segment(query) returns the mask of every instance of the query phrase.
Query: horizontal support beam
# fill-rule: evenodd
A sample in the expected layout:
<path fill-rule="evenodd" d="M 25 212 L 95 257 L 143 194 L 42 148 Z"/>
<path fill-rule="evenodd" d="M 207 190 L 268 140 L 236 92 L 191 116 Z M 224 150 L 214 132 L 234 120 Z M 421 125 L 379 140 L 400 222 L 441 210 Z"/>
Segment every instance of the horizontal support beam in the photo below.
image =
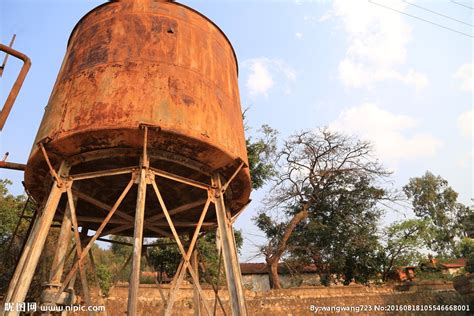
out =
<path fill-rule="evenodd" d="M 83 216 L 77 216 L 77 218 L 78 222 L 97 223 L 101 223 L 104 221 L 104 217 Z M 122 219 L 112 218 L 107 222 L 110 224 L 126 224 L 130 223 L 130 221 Z"/>
<path fill-rule="evenodd" d="M 196 222 L 187 222 L 177 221 L 173 221 L 174 226 L 177 227 L 196 227 L 198 223 Z M 169 224 L 166 222 L 154 222 L 156 223 L 148 224 L 150 226 L 166 227 L 169 227 Z M 217 223 L 209 222 L 203 222 L 202 225 L 204 227 L 208 227 L 217 226 Z"/>
<path fill-rule="evenodd" d="M 126 242 L 113 240 L 99 237 L 99 238 L 96 239 L 99 241 L 115 244 L 125 245 L 129 246 L 133 246 L 133 244 Z"/>
<path fill-rule="evenodd" d="M 207 184 L 197 181 L 180 176 L 158 169 L 150 167 L 151 172 L 157 176 L 173 180 L 174 181 L 182 183 L 199 188 L 204 190 L 208 190 L 211 189 L 211 186 Z"/>
<path fill-rule="evenodd" d="M 137 169 L 139 167 L 128 167 L 126 168 L 121 168 L 113 169 L 102 171 L 98 171 L 79 174 L 71 175 L 68 177 L 72 180 L 82 180 L 94 178 L 111 176 L 130 173 Z"/>
<path fill-rule="evenodd" d="M 157 243 L 145 244 L 144 243 L 143 247 L 156 247 L 171 246 L 175 246 L 177 245 L 176 242 L 155 242 Z M 188 245 L 187 243 L 186 245 Z"/>
<path fill-rule="evenodd" d="M 73 189 L 73 194 L 77 197 L 99 208 L 104 210 L 107 215 L 108 211 L 113 207 L 109 205 L 90 196 L 82 192 Z M 116 210 L 115 213 L 118 216 L 126 220 L 134 222 L 134 217 L 130 215 L 123 212 L 119 210 Z"/>
<path fill-rule="evenodd" d="M 99 223 L 103 223 L 104 219 L 103 217 L 83 216 L 77 216 L 78 222 Z M 195 222 L 187 222 L 179 221 L 173 222 L 176 227 L 194 227 L 198 224 Z M 157 222 L 153 223 L 145 223 L 145 227 L 149 228 L 152 227 L 167 227 L 169 226 L 167 222 Z M 107 222 L 110 224 L 133 224 L 133 222 L 121 219 L 116 219 L 112 218 Z M 209 222 L 205 222 L 201 225 L 208 227 L 217 225 L 217 223 Z"/>
<path fill-rule="evenodd" d="M 174 215 L 187 211 L 191 209 L 205 204 L 207 200 L 206 199 L 202 199 L 197 201 L 188 203 L 180 206 L 168 211 L 170 215 Z M 164 213 L 159 213 L 161 214 L 154 215 L 146 219 L 148 223 L 149 222 L 152 222 L 157 221 L 165 217 Z"/>

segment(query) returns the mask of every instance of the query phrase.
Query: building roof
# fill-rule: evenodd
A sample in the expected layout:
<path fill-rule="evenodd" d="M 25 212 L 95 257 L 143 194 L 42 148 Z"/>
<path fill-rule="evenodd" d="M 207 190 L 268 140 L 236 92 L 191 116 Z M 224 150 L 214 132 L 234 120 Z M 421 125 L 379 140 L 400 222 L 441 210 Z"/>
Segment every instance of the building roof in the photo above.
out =
<path fill-rule="evenodd" d="M 460 259 L 456 259 L 456 260 L 449 263 L 441 263 L 440 265 L 445 268 L 461 268 L 466 266 L 467 259 L 465 258 L 458 258 Z"/>

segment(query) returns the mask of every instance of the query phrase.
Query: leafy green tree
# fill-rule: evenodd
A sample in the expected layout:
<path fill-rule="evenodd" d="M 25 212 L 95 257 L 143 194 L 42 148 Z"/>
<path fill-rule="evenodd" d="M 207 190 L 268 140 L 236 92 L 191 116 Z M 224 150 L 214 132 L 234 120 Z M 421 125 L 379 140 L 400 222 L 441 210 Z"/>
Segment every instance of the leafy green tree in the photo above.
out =
<path fill-rule="evenodd" d="M 98 264 L 96 267 L 96 271 L 98 279 L 99 285 L 101 289 L 103 295 L 108 296 L 111 285 L 112 279 L 111 273 L 108 267 L 104 264 Z"/>
<path fill-rule="evenodd" d="M 467 237 L 460 242 L 459 248 L 459 252 L 461 256 L 467 259 L 466 266 L 466 272 L 474 273 L 474 239 Z"/>
<path fill-rule="evenodd" d="M 255 140 L 251 137 L 246 138 L 246 144 L 250 171 L 252 182 L 252 187 L 255 189 L 261 188 L 271 177 L 275 175 L 274 163 L 273 162 L 276 150 L 276 143 L 278 132 L 274 129 L 267 125 L 263 125 L 260 130 L 259 134 Z"/>
<path fill-rule="evenodd" d="M 402 188 L 408 198 L 412 200 L 413 210 L 416 216 L 427 221 L 429 227 L 433 234 L 432 240 L 428 241 L 428 247 L 442 256 L 458 256 L 457 245 L 457 240 L 467 236 L 467 218 L 472 218 L 472 210 L 457 201 L 458 193 L 451 188 L 446 180 L 439 176 L 435 176 L 431 172 L 427 171 L 423 176 L 410 179 L 408 184 Z"/>
<path fill-rule="evenodd" d="M 354 179 L 346 178 L 347 186 L 327 189 L 330 190 L 335 189 L 326 200 L 317 205 L 312 205 L 308 218 L 295 228 L 289 248 L 290 256 L 304 262 L 304 258 L 309 258 L 311 263 L 314 263 L 320 272 L 323 280 L 325 276 L 336 275 L 344 279 L 344 284 L 348 284 L 352 281 L 366 283 L 379 272 L 379 254 L 377 250 L 380 248 L 377 231 L 378 222 L 382 213 L 376 206 L 380 198 L 384 196 L 384 190 L 374 187 L 368 179 L 364 178 Z M 319 209 L 311 209 L 316 206 Z"/>
<path fill-rule="evenodd" d="M 12 237 L 13 232 L 17 224 L 22 210 L 26 201 L 26 199 L 23 195 L 17 196 L 10 195 L 8 191 L 8 186 L 12 184 L 11 180 L 5 179 L 0 180 L 0 251 L 2 251 L 6 248 Z"/>
<path fill-rule="evenodd" d="M 394 223 L 385 229 L 384 235 L 386 239 L 386 242 L 383 253 L 384 259 L 383 257 L 382 279 L 386 281 L 390 272 L 395 266 L 414 265 L 418 263 L 422 256 L 421 251 L 426 243 L 426 241 L 431 239 L 431 232 L 429 228 L 429 222 L 424 219 L 411 219 Z"/>
<path fill-rule="evenodd" d="M 164 272 L 170 277 L 175 274 L 182 257 L 180 252 L 176 244 L 171 240 L 167 238 L 160 238 L 161 245 L 153 248 L 149 249 L 149 253 L 150 263 L 159 274 L 159 278 L 158 280 L 161 284 L 164 280 L 162 278 Z"/>
<path fill-rule="evenodd" d="M 15 264 L 21 250 L 21 246 L 27 230 L 28 224 L 26 221 L 21 221 L 16 233 L 16 236 L 13 236 L 14 231 L 19 221 L 22 210 L 25 207 L 26 197 L 22 195 L 18 196 L 11 195 L 8 191 L 8 186 L 13 183 L 7 179 L 0 179 L 0 263 L 0 292 L 5 291 L 11 276 L 15 267 Z M 33 211 L 31 207 L 28 207 L 26 214 L 31 216 Z"/>
<path fill-rule="evenodd" d="M 164 272 L 170 277 L 174 276 L 182 257 L 176 244 L 174 241 L 168 238 L 160 238 L 158 243 L 162 243 L 160 246 L 154 247 L 149 250 L 150 263 L 159 274 L 160 275 Z M 199 238 L 196 246 L 198 250 L 199 261 L 205 263 L 199 267 L 201 267 L 200 271 L 201 279 L 205 282 L 209 280 L 213 282 L 216 281 L 219 269 L 219 253 L 216 244 L 216 236 L 215 231 L 209 231 L 203 236 Z M 241 232 L 236 229 L 235 234 L 236 245 L 239 252 L 243 244 L 243 240 Z M 189 242 L 189 238 L 183 237 L 182 242 L 187 243 Z M 205 266 L 205 271 L 201 268 Z M 224 281 L 222 277 L 220 281 Z M 221 267 L 222 269 L 223 264 L 222 262 Z"/>
<path fill-rule="evenodd" d="M 5 291 L 16 266 L 17 261 L 21 253 L 22 247 L 24 242 L 27 237 L 28 228 L 31 223 L 26 218 L 31 218 L 34 213 L 35 205 L 28 201 L 27 197 L 23 195 L 14 196 L 8 192 L 8 186 L 13 183 L 7 179 L 0 179 L 0 293 Z M 49 274 L 56 245 L 58 234 L 58 230 L 52 230 L 46 240 L 44 249 L 39 260 L 36 272 L 33 278 L 31 287 L 27 297 L 32 300 L 38 298 L 41 292 L 41 285 L 48 280 Z M 20 217 L 23 212 L 26 219 L 20 220 Z"/>
<path fill-rule="evenodd" d="M 266 199 L 266 207 L 254 219 L 256 224 L 267 236 L 267 244 L 261 247 L 262 254 L 264 254 L 268 269 L 272 288 L 281 288 L 277 271 L 279 261 L 291 245 L 294 231 L 309 217 L 316 218 L 316 214 L 321 213 L 328 209 L 333 210 L 344 208 L 338 203 L 346 203 L 345 196 L 354 189 L 354 185 L 364 180 L 369 182 L 372 192 L 378 191 L 377 200 L 381 201 L 389 198 L 389 194 L 377 186 L 376 180 L 386 178 L 389 174 L 378 162 L 373 156 L 370 144 L 344 135 L 332 132 L 326 129 L 321 129 L 317 131 L 305 131 L 292 135 L 283 143 L 283 148 L 278 151 L 276 169 L 278 173 L 272 188 Z M 273 211 L 274 217 L 270 216 Z"/>
<path fill-rule="evenodd" d="M 134 238 L 123 236 L 114 235 L 110 238 L 117 243 L 112 243 L 111 250 L 115 257 L 117 257 L 120 261 L 124 261 L 129 257 L 132 252 L 132 247 L 129 247 L 131 246 L 125 244 L 121 244 L 121 243 L 125 243 L 132 244 Z"/>
<path fill-rule="evenodd" d="M 462 222 L 462 228 L 468 238 L 474 238 L 474 206 L 472 203 L 467 212 L 467 213 L 464 217 L 463 221 Z"/>
<path fill-rule="evenodd" d="M 125 263 L 132 253 L 133 249 L 129 244 L 133 244 L 133 238 L 131 237 L 114 235 L 110 238 L 117 243 L 112 243 L 112 246 L 110 248 L 110 253 L 105 253 L 106 259 L 100 263 L 105 263 L 110 262 L 107 266 L 111 275 L 112 275 L 119 280 L 124 281 L 128 281 L 130 275 L 131 269 L 131 264 L 129 264 L 123 269 L 123 264 Z M 122 243 L 128 243 L 126 244 L 120 244 Z"/>

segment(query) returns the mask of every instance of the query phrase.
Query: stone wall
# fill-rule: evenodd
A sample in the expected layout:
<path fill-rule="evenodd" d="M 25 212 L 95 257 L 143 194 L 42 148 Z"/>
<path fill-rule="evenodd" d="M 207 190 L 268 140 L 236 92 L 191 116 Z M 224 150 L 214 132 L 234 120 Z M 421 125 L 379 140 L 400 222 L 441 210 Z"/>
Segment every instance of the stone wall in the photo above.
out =
<path fill-rule="evenodd" d="M 292 288 L 300 286 L 312 286 L 321 285 L 320 278 L 318 274 L 312 273 L 303 273 L 295 275 L 285 274 L 279 275 L 280 283 L 283 288 Z M 242 275 L 243 284 L 246 289 L 254 291 L 266 291 L 270 290 L 270 284 L 269 277 L 267 273 L 260 273 L 258 274 L 248 274 Z"/>
<path fill-rule="evenodd" d="M 254 291 L 268 291 L 270 288 L 270 284 L 268 276 L 268 274 L 250 274 L 248 275 L 242 275 L 242 279 L 243 285 L 246 289 Z"/>
<path fill-rule="evenodd" d="M 311 310 L 311 306 L 330 307 L 342 306 L 356 308 L 373 306 L 402 305 L 470 305 L 471 313 L 448 313 L 429 313 L 429 315 L 467 315 L 474 314 L 474 296 L 462 296 L 452 289 L 452 284 L 436 282 L 408 287 L 398 286 L 368 287 L 355 285 L 324 287 L 320 286 L 306 287 L 258 292 L 246 290 L 246 297 L 249 314 L 261 316 L 312 315 L 317 314 Z M 140 315 L 159 315 L 163 305 L 158 289 L 152 285 L 145 285 L 140 288 L 138 304 Z M 109 315 L 123 315 L 126 311 L 128 288 L 124 286 L 113 289 L 105 303 Z M 193 291 L 189 285 L 180 292 L 175 304 L 174 315 L 194 315 Z M 204 287 L 204 294 L 212 312 L 215 300 L 212 289 Z M 226 291 L 220 290 L 220 297 L 229 316 L 228 296 Z M 319 311 L 318 315 L 354 315 L 354 310 L 352 312 L 326 313 Z M 382 315 L 387 314 L 382 312 L 360 312 L 356 315 Z M 396 315 L 420 315 L 420 313 L 396 313 Z M 218 315 L 224 315 L 217 305 Z M 169 290 L 164 288 L 165 293 Z M 206 315 L 205 311 L 201 314 Z"/>

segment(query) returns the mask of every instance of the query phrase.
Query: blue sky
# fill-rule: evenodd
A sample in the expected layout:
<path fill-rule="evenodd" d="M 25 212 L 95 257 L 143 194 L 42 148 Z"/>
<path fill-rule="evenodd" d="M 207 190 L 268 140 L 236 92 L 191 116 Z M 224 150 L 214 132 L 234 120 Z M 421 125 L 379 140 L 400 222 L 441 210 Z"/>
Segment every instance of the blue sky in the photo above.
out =
<path fill-rule="evenodd" d="M 324 126 L 371 140 L 382 162 L 393 171 L 393 186 L 399 189 L 410 177 L 421 176 L 427 169 L 445 178 L 460 195 L 460 201 L 470 205 L 473 195 L 473 136 L 472 132 L 473 84 L 473 41 L 474 27 L 459 22 L 474 24 L 473 10 L 450 1 L 391 1 L 387 0 L 297 1 L 181 1 L 211 18 L 226 33 L 233 45 L 239 61 L 239 78 L 242 107 L 248 109 L 248 122 L 254 134 L 261 124 L 268 124 L 279 130 L 283 138 L 296 131 Z M 0 154 L 10 151 L 9 161 L 25 163 L 64 54 L 69 34 L 79 18 L 103 1 L 21 1 L 1 0 L 0 5 L 0 42 L 7 43 L 14 32 L 18 35 L 14 47 L 31 57 L 33 65 L 0 138 Z M 256 251 L 252 244 L 262 242 L 256 235 L 262 235 L 250 222 L 258 210 L 265 190 L 252 193 L 253 202 L 236 223 L 246 236 L 243 259 L 250 257 Z M 1 98 L 3 102 L 22 63 L 10 57 L 4 76 L 0 80 Z M 22 194 L 22 172 L 0 170 L 0 177 L 13 180 L 12 193 Z M 388 212 L 385 222 L 403 218 L 404 214 Z M 472 2 L 459 0 L 463 4 L 472 6 Z"/>

